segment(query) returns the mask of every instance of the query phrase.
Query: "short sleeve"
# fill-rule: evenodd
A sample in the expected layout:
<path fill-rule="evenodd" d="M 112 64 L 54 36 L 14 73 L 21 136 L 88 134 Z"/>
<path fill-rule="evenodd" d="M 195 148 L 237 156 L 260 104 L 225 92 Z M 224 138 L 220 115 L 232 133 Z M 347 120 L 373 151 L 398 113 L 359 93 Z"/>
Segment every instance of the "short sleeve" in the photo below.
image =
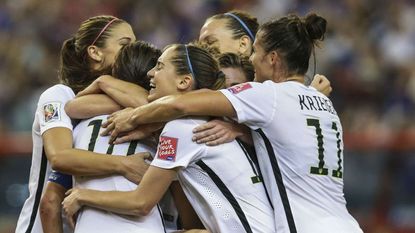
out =
<path fill-rule="evenodd" d="M 160 136 L 157 150 L 156 155 L 151 164 L 153 166 L 168 169 L 179 167 L 185 168 L 191 163 L 201 158 L 206 151 L 206 146 L 203 144 L 198 144 L 192 141 L 192 135 L 193 137 L 192 129 L 198 125 L 195 121 L 191 119 L 186 118 L 171 121 L 166 124 Z"/>
<path fill-rule="evenodd" d="M 64 108 L 68 101 L 73 99 L 75 96 L 73 92 L 69 87 L 62 85 L 56 85 L 43 92 L 39 99 L 37 107 L 36 114 L 40 124 L 40 131 L 42 135 L 46 130 L 51 128 L 60 127 L 64 127 L 72 130 L 73 128 L 70 117 L 65 113 Z"/>
<path fill-rule="evenodd" d="M 270 123 L 274 117 L 276 108 L 276 95 L 272 80 L 267 82 L 261 83 L 251 82 L 239 84 L 228 88 L 221 91 L 231 103 L 237 114 L 237 122 L 245 124 L 251 128 L 255 129 L 263 127 Z"/>

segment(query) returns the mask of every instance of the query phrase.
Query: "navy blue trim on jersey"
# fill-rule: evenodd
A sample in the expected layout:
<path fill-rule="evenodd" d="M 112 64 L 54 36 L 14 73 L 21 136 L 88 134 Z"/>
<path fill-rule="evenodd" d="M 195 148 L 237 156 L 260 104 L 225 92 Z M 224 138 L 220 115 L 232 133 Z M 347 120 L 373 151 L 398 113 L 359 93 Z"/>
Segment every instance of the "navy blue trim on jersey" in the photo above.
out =
<path fill-rule="evenodd" d="M 35 200 L 32 211 L 29 224 L 26 233 L 30 233 L 31 232 L 35 222 L 38 211 L 39 206 L 41 197 L 42 195 L 44 185 L 46 173 L 47 163 L 48 161 L 43 147 L 42 152 L 40 170 L 38 178 L 38 185 L 36 191 Z"/>
<path fill-rule="evenodd" d="M 219 189 L 232 206 L 236 213 L 244 228 L 247 233 L 252 233 L 252 230 L 248 221 L 242 209 L 236 199 L 232 194 L 230 191 L 223 182 L 211 168 L 201 160 L 195 163 L 204 170 L 209 176 Z"/>
<path fill-rule="evenodd" d="M 52 171 L 49 176 L 48 179 L 48 181 L 56 183 L 62 186 L 67 190 L 72 188 L 73 187 L 72 176 L 67 174 L 62 173 L 57 171 Z"/>
<path fill-rule="evenodd" d="M 281 198 L 288 224 L 290 232 L 291 233 L 295 233 L 297 232 L 295 224 L 290 205 L 285 187 L 284 183 L 283 182 L 282 175 L 279 167 L 278 162 L 273 149 L 272 145 L 269 140 L 261 129 L 254 130 L 259 133 L 261 136 L 265 144 L 271 164 L 272 168 L 278 188 L 279 193 Z"/>
<path fill-rule="evenodd" d="M 156 204 L 160 217 L 160 218 L 162 222 L 164 233 L 167 233 L 166 230 L 165 224 L 162 211 L 158 203 L 157 206 Z"/>

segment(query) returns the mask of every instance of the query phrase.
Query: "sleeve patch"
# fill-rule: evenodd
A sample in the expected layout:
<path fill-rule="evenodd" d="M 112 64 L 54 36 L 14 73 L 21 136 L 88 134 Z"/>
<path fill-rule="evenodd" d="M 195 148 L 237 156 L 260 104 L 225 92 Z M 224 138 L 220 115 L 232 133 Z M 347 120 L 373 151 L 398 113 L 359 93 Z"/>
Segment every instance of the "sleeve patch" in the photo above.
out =
<path fill-rule="evenodd" d="M 158 150 L 157 158 L 163 160 L 172 161 L 174 162 L 176 157 L 177 147 L 178 142 L 178 138 L 176 138 L 161 136 L 160 139 Z"/>
<path fill-rule="evenodd" d="M 44 105 L 43 104 L 44 119 L 45 123 L 56 120 L 60 120 L 61 110 L 61 103 L 57 102 L 51 102 L 53 103 L 48 103 Z"/>
<path fill-rule="evenodd" d="M 245 90 L 252 88 L 253 87 L 249 84 L 251 83 L 242 83 L 237 85 L 236 85 L 228 88 L 229 91 L 234 94 L 237 94 Z"/>

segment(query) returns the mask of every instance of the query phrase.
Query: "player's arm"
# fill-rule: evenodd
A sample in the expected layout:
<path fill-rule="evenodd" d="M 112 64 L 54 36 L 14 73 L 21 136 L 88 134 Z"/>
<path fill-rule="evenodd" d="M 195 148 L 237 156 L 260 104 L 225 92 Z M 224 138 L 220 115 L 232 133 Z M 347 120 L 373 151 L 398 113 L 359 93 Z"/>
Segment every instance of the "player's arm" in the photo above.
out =
<path fill-rule="evenodd" d="M 158 122 L 164 122 L 188 115 L 200 115 L 204 116 L 208 115 L 213 116 L 222 116 L 233 117 L 237 115 L 232 105 L 226 97 L 219 91 L 206 90 L 204 91 L 197 91 L 179 95 L 166 96 L 148 104 L 134 109 L 122 110 L 111 115 L 107 121 L 102 126 L 107 128 L 103 133 L 104 135 L 110 132 L 113 139 L 116 138 L 119 133 L 131 131 L 139 125 L 142 124 Z"/>
<path fill-rule="evenodd" d="M 184 229 L 203 229 L 205 228 L 192 206 L 189 202 L 186 196 L 183 191 L 182 187 L 178 181 L 173 181 L 170 187 L 170 188 L 173 198 L 179 214 L 182 225 Z"/>
<path fill-rule="evenodd" d="M 43 230 L 44 233 L 63 233 L 62 214 L 61 215 L 62 206 L 61 204 L 65 196 L 65 192 L 68 190 L 63 186 L 54 182 L 48 182 L 45 189 L 40 202 L 39 209 L 40 216 Z"/>
<path fill-rule="evenodd" d="M 67 196 L 63 202 L 63 206 L 66 216 L 70 218 L 83 206 L 90 206 L 96 208 L 121 214 L 140 216 L 145 216 L 149 214 L 152 209 L 161 199 L 173 180 L 177 173 L 174 169 L 165 169 L 153 166 L 150 166 L 139 186 L 133 191 L 128 191 L 124 192 L 120 191 L 100 191 L 84 189 L 74 189 L 68 192 L 69 196 Z"/>
<path fill-rule="evenodd" d="M 73 119 L 85 119 L 100 115 L 110 114 L 114 112 L 122 109 L 123 107 L 106 94 L 92 94 L 88 95 L 81 96 L 69 101 L 65 106 L 65 111 L 67 115 Z"/>
<path fill-rule="evenodd" d="M 104 93 L 111 97 L 116 102 L 122 106 L 127 107 L 135 107 L 143 105 L 149 102 L 147 101 L 148 91 L 141 87 L 135 84 L 115 78 L 109 75 L 102 75 L 86 88 L 82 91 L 77 94 L 77 97 L 93 94 L 97 94 Z"/>
<path fill-rule="evenodd" d="M 108 175 L 119 174 L 124 176 L 130 180 L 137 183 L 141 178 L 148 166 L 143 160 L 149 156 L 146 152 L 140 156 L 130 156 L 126 157 L 122 156 L 114 156 L 103 154 L 99 154 L 84 150 L 76 149 L 72 148 L 73 141 L 72 138 L 72 132 L 70 129 L 62 127 L 56 127 L 47 130 L 42 135 L 44 145 L 45 153 L 53 169 L 67 174 L 88 176 L 95 175 Z"/>
<path fill-rule="evenodd" d="M 221 144 L 230 142 L 238 138 L 246 143 L 251 145 L 253 144 L 251 135 L 250 130 L 247 126 L 234 122 L 226 121 L 222 119 L 213 119 L 213 120 L 198 126 L 193 129 L 194 136 L 193 134 L 192 140 L 198 143 L 204 143 L 209 146 L 213 146 Z"/>
<path fill-rule="evenodd" d="M 62 206 L 61 204 L 65 196 L 65 192 L 73 186 L 72 180 L 72 176 L 58 172 L 53 170 L 49 175 L 47 184 L 44 192 L 41 199 L 39 209 L 43 231 L 46 233 L 51 232 L 49 233 L 61 232 L 63 231 L 62 220 Z"/>
<path fill-rule="evenodd" d="M 114 78 L 108 75 L 103 75 L 97 79 L 84 90 L 78 93 L 77 97 L 73 100 L 68 102 L 65 107 L 66 113 L 72 118 L 79 119 L 83 119 L 99 115 L 110 114 L 123 108 L 128 107 L 137 107 L 148 103 L 147 99 L 148 91 L 141 87 L 135 84 Z"/>
<path fill-rule="evenodd" d="M 136 107 L 144 105 L 148 103 L 147 96 L 148 98 L 148 91 L 141 87 L 133 83 L 121 80 L 108 75 L 103 75 L 96 80 L 100 88 L 103 92 L 109 96 L 116 102 L 120 105 L 124 107 Z"/>

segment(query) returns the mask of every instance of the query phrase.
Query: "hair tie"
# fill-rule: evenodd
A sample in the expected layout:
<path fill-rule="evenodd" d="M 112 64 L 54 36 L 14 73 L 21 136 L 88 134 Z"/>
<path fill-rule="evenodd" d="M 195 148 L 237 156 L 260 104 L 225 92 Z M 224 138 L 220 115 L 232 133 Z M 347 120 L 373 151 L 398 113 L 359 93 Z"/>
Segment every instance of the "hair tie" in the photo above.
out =
<path fill-rule="evenodd" d="M 91 46 L 95 44 L 96 42 L 107 28 L 116 20 L 119 18 L 114 17 L 116 18 L 114 18 L 105 25 L 95 39 L 92 43 Z"/>
<path fill-rule="evenodd" d="M 186 56 L 188 65 L 189 68 L 195 82 L 196 89 L 198 87 L 198 83 L 195 75 L 193 69 L 192 64 L 190 60 L 190 57 L 188 51 L 187 45 L 184 45 L 185 47 Z"/>
<path fill-rule="evenodd" d="M 230 16 L 237 20 L 240 24 L 245 30 L 248 34 L 252 41 L 254 41 L 255 37 L 251 31 L 247 26 L 239 17 L 234 14 L 228 12 L 228 13 L 223 14 L 229 16 Z"/>

